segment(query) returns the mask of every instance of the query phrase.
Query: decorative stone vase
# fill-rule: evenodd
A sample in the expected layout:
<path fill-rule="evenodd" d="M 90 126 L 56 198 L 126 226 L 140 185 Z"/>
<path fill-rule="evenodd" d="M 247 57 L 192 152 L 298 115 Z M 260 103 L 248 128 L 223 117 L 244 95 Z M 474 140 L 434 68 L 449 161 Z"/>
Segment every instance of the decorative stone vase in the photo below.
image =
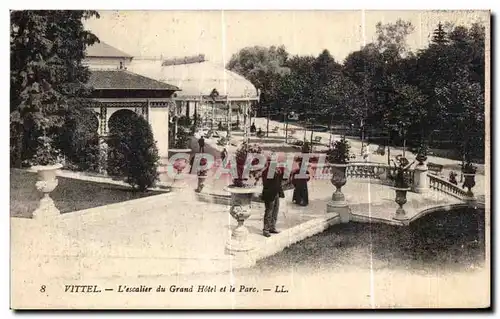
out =
<path fill-rule="evenodd" d="M 338 213 L 340 217 L 341 223 L 346 223 L 350 221 L 351 211 L 345 200 L 345 197 L 341 190 L 342 187 L 346 184 L 347 180 L 346 175 L 346 170 L 349 164 L 331 164 L 332 170 L 331 183 L 336 187 L 336 191 L 332 194 L 332 199 L 327 205 L 327 213 Z"/>
<path fill-rule="evenodd" d="M 255 247 L 248 240 L 248 236 L 249 232 L 244 223 L 251 215 L 251 199 L 258 189 L 254 186 L 238 187 L 232 185 L 225 188 L 225 190 L 231 194 L 231 203 L 230 214 L 238 223 L 236 227 L 232 230 L 230 239 L 226 245 L 226 250 L 229 254 L 233 254 L 250 251 Z"/>
<path fill-rule="evenodd" d="M 395 190 L 396 194 L 395 202 L 399 205 L 398 209 L 396 210 L 396 214 L 394 218 L 396 220 L 406 220 L 409 218 L 406 216 L 406 212 L 403 207 L 407 202 L 407 192 L 411 189 L 409 188 L 402 188 L 394 187 L 393 189 Z"/>
<path fill-rule="evenodd" d="M 418 163 L 418 165 L 425 165 L 425 161 L 427 160 L 427 156 L 422 154 L 418 154 L 416 157 L 416 159 Z"/>
<path fill-rule="evenodd" d="M 475 186 L 475 173 L 463 173 L 464 178 L 464 182 L 463 185 L 468 188 L 467 192 L 467 196 L 471 198 L 475 197 L 471 189 Z"/>
<path fill-rule="evenodd" d="M 343 193 L 341 192 L 341 188 L 345 185 L 347 181 L 346 174 L 347 164 L 332 164 L 332 172 L 331 183 L 336 187 L 336 191 L 335 192 L 332 196 L 332 200 L 337 201 L 345 201 L 345 197 Z"/>
<path fill-rule="evenodd" d="M 35 185 L 39 192 L 43 193 L 43 196 L 40 200 L 38 208 L 33 212 L 33 219 L 40 220 L 53 217 L 60 215 L 60 211 L 57 209 L 49 195 L 58 185 L 57 175 L 57 171 L 62 168 L 62 164 L 57 164 L 53 165 L 47 165 L 33 166 L 32 170 L 36 171 L 38 175 L 38 180 Z"/>

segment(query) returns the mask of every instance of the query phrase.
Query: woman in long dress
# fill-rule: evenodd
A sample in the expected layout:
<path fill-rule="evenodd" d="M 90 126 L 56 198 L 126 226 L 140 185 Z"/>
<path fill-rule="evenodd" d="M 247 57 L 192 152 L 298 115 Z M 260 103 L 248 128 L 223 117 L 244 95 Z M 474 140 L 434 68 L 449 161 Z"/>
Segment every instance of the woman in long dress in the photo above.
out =
<path fill-rule="evenodd" d="M 307 178 L 298 178 L 302 164 L 302 159 L 299 159 L 298 163 L 298 167 L 292 173 L 292 184 L 294 185 L 294 189 L 292 202 L 302 206 L 308 206 L 308 188 L 307 183 L 310 179 L 310 175 L 308 169 L 306 172 Z"/>

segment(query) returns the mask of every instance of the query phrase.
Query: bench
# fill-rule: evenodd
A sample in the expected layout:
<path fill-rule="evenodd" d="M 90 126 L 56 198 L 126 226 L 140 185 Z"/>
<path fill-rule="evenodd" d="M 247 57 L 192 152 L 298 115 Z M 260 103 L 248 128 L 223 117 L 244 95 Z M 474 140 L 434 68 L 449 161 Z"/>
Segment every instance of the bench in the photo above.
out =
<path fill-rule="evenodd" d="M 314 143 L 319 143 L 317 144 L 321 143 L 321 141 L 322 137 L 318 136 L 317 136 L 315 137 L 314 138 Z"/>
<path fill-rule="evenodd" d="M 443 169 L 443 165 L 441 165 L 429 162 L 427 165 L 429 172 L 434 175 L 439 175 L 441 174 Z"/>

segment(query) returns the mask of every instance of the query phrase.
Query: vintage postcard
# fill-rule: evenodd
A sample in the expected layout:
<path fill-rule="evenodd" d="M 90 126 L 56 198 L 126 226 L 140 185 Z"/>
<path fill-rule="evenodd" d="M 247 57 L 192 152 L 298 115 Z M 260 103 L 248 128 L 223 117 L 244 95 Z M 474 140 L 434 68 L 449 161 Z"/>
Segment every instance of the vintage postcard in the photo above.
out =
<path fill-rule="evenodd" d="M 487 308 L 491 307 L 490 230 L 490 11 L 387 11 L 365 10 L 339 11 L 45 11 L 10 11 L 10 171 L 11 309 L 340 309 Z"/>

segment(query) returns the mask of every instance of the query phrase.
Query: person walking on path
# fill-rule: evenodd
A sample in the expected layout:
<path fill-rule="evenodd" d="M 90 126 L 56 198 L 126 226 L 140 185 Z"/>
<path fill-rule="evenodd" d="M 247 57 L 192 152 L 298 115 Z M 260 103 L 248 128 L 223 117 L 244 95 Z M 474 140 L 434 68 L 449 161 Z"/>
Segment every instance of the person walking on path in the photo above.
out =
<path fill-rule="evenodd" d="M 256 131 L 256 129 L 255 122 L 253 122 L 250 128 L 250 132 L 253 133 L 257 132 Z"/>
<path fill-rule="evenodd" d="M 220 155 L 221 161 L 223 164 L 228 155 L 227 149 L 225 148 L 224 147 Z"/>
<path fill-rule="evenodd" d="M 200 153 L 204 153 L 204 150 L 205 142 L 203 134 L 198 141 L 199 147 L 199 151 Z"/>
<path fill-rule="evenodd" d="M 271 164 L 271 160 L 269 157 L 267 165 L 262 174 L 262 182 L 263 186 L 262 195 L 262 199 L 265 204 L 265 210 L 263 226 L 263 236 L 267 237 L 280 232 L 276 229 L 276 225 L 279 209 L 279 204 L 280 198 L 284 198 L 284 194 L 282 186 L 283 172 L 281 169 L 274 168 L 270 168 Z M 268 178 L 269 169 L 274 169 L 274 176 Z"/>

